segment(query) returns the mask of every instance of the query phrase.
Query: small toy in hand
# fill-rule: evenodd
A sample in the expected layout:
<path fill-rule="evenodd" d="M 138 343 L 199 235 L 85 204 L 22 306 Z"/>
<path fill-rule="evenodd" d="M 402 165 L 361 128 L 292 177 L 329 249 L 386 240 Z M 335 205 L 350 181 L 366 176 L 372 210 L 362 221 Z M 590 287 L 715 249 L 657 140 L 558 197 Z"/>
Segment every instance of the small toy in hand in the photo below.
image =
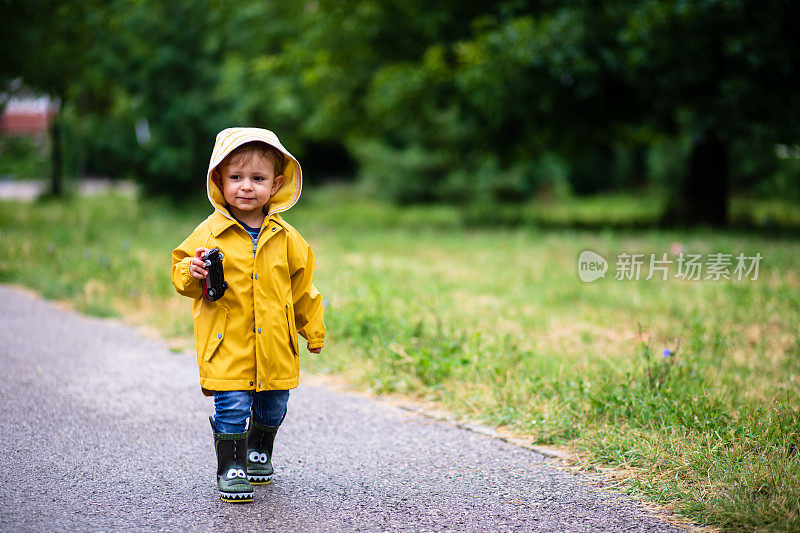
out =
<path fill-rule="evenodd" d="M 228 287 L 228 283 L 224 281 L 224 276 L 222 262 L 224 255 L 218 248 L 213 248 L 202 254 L 201 258 L 205 265 L 208 272 L 207 277 L 201 280 L 204 297 L 209 301 L 214 301 L 220 299 L 224 294 Z"/>

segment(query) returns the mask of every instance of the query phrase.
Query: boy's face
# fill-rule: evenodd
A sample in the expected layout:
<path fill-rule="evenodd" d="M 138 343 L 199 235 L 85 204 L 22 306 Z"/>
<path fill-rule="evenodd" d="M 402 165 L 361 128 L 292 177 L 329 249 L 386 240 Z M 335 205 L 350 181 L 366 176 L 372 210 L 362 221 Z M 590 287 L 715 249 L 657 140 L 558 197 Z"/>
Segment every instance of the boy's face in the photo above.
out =
<path fill-rule="evenodd" d="M 280 188 L 284 179 L 282 175 L 274 176 L 274 169 L 273 162 L 254 153 L 248 162 L 227 165 L 221 168 L 221 182 L 223 195 L 230 208 L 231 212 L 238 218 L 244 218 L 255 213 L 259 213 L 269 200 Z"/>

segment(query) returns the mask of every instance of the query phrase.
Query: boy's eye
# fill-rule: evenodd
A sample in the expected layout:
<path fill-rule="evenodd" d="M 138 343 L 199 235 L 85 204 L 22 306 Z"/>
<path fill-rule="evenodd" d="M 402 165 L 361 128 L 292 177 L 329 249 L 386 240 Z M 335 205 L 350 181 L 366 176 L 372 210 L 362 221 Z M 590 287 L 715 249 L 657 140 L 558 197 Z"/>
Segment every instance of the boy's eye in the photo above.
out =
<path fill-rule="evenodd" d="M 241 179 L 241 176 L 237 175 L 232 175 L 231 174 L 230 179 L 235 180 Z"/>
<path fill-rule="evenodd" d="M 259 176 L 255 176 L 251 179 L 254 181 L 263 181 L 264 179 L 264 178 Z"/>

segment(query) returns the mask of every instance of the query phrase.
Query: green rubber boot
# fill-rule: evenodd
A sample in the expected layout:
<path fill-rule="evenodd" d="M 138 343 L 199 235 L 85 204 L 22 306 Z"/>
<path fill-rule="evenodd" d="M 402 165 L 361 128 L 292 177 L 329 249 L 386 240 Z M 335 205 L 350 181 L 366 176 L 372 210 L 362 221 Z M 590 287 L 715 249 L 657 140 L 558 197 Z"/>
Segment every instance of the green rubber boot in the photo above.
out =
<path fill-rule="evenodd" d="M 217 432 L 213 417 L 209 417 L 213 433 L 218 464 L 217 473 L 217 481 L 219 493 L 222 501 L 233 503 L 248 503 L 253 501 L 253 489 L 247 478 L 245 462 L 245 453 L 248 433 L 226 434 Z"/>
<path fill-rule="evenodd" d="M 270 484 L 274 471 L 271 460 L 272 456 L 274 440 L 276 434 L 278 430 L 278 426 L 268 426 L 258 423 L 251 416 L 251 423 L 248 435 L 247 444 L 246 466 L 247 470 L 247 477 L 251 484 L 256 485 Z"/>

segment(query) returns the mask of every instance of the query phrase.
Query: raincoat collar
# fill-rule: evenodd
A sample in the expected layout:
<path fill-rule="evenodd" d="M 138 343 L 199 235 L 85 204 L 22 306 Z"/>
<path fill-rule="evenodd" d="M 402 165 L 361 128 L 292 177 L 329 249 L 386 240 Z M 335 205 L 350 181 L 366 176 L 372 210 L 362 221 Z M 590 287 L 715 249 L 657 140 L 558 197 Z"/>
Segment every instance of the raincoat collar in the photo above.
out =
<path fill-rule="evenodd" d="M 286 161 L 283 174 L 284 178 L 284 183 L 268 204 L 267 218 L 291 208 L 299 199 L 302 189 L 302 171 L 298 161 L 280 142 L 277 136 L 269 130 L 258 128 L 233 127 L 223 130 L 217 135 L 207 174 L 207 191 L 208 197 L 217 214 L 228 221 L 223 222 L 217 215 L 213 220 L 219 220 L 219 224 L 212 224 L 212 231 L 215 226 L 226 225 L 220 229 L 219 233 L 236 222 L 227 210 L 223 194 L 212 179 L 212 172 L 224 159 L 232 151 L 243 144 L 253 141 L 259 141 L 264 142 L 274 147 L 284 154 Z"/>
<path fill-rule="evenodd" d="M 216 210 L 209 219 L 210 229 L 215 238 L 219 237 L 225 230 L 232 226 L 238 225 L 237 221 L 231 217 L 230 213 L 227 213 L 227 211 L 224 207 L 222 211 Z M 262 225 L 262 229 L 270 224 L 270 222 L 274 222 L 283 229 L 286 229 L 286 223 L 278 213 L 266 217 Z"/>

